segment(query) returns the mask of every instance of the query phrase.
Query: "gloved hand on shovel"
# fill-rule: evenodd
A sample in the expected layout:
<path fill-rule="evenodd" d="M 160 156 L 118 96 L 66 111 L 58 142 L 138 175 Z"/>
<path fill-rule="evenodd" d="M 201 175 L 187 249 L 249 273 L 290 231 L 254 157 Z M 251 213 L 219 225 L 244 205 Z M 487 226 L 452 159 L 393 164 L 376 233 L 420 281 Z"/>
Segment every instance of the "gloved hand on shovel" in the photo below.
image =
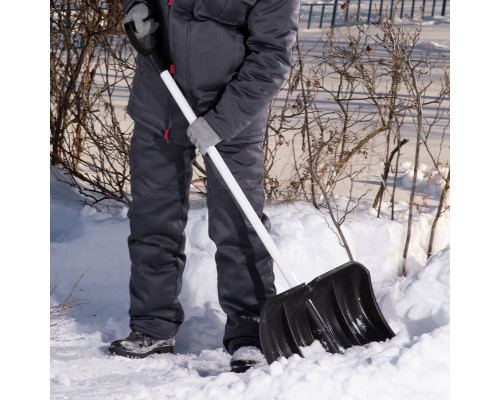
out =
<path fill-rule="evenodd" d="M 150 7 L 143 3 L 138 3 L 131 8 L 127 14 L 124 23 L 128 23 L 133 22 L 135 25 L 136 34 L 135 34 L 138 39 L 140 39 L 155 32 L 159 28 L 159 23 L 152 18 L 153 12 Z"/>
<path fill-rule="evenodd" d="M 205 155 L 209 147 L 213 146 L 217 144 L 222 141 L 222 140 L 203 117 L 199 117 L 189 126 L 187 131 L 187 135 L 192 143 L 197 147 L 202 155 Z"/>

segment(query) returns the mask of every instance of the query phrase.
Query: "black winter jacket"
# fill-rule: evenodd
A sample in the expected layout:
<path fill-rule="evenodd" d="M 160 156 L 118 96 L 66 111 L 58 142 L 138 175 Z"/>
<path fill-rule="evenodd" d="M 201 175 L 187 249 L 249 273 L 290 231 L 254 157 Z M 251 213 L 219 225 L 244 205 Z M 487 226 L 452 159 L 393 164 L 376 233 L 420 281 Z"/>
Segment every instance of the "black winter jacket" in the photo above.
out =
<path fill-rule="evenodd" d="M 224 141 L 239 142 L 254 142 L 263 140 L 270 102 L 282 85 L 291 61 L 291 51 L 298 27 L 299 0 L 122 0 L 125 13 L 137 2 L 147 3 L 154 11 L 155 19 L 161 23 L 155 38 L 160 41 L 161 54 L 173 73 L 174 78 L 196 114 L 204 117 L 211 126 Z M 163 82 L 148 60 L 138 55 L 138 66 L 129 100 L 128 111 L 134 120 L 146 124 L 173 143 L 184 145 L 190 144 L 186 134 L 188 123 L 170 95 Z"/>

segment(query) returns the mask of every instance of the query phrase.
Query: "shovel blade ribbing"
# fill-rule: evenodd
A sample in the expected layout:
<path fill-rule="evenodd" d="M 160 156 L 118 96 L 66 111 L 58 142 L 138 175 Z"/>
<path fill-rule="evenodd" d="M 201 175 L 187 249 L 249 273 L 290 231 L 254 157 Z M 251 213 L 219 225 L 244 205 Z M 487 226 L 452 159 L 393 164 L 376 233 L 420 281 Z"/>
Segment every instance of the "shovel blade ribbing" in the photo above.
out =
<path fill-rule="evenodd" d="M 378 306 L 373 291 L 369 271 L 359 262 L 349 262 L 316 278 L 307 284 L 303 284 L 286 291 L 267 301 L 261 309 L 261 318 L 259 327 L 261 344 L 266 360 L 270 364 L 282 356 L 287 358 L 294 354 L 303 356 L 300 347 L 310 346 L 314 340 L 319 340 L 328 352 L 337 353 L 352 346 L 362 345 L 375 341 L 382 341 L 394 337 L 394 333 L 385 320 Z"/>

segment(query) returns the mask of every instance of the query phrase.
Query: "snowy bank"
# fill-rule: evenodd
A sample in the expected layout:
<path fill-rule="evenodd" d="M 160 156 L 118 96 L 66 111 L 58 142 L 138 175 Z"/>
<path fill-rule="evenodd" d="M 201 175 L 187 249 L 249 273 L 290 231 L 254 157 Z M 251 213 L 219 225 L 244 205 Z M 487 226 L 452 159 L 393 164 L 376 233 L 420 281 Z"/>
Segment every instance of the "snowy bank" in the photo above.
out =
<path fill-rule="evenodd" d="M 434 247 L 437 253 L 429 260 L 425 258 L 433 209 L 417 215 L 410 254 L 408 278 L 398 277 L 406 230 L 405 204 L 398 204 L 399 218 L 394 221 L 376 217 L 369 207 L 361 208 L 347 217 L 343 227 L 355 259 L 369 268 L 378 302 L 384 315 L 397 335 L 392 340 L 348 349 L 345 354 L 328 354 L 317 342 L 305 350 L 306 358 L 294 357 L 277 361 L 270 366 L 262 364 L 243 374 L 229 373 L 229 355 L 223 350 L 221 341 L 225 317 L 217 301 L 214 245 L 208 237 L 207 210 L 202 206 L 192 206 L 186 231 L 188 258 L 180 297 L 186 312 L 186 320 L 178 334 L 175 354 L 154 356 L 140 361 L 110 356 L 107 349 L 111 341 L 128 334 L 128 282 L 130 266 L 126 241 L 129 231 L 125 208 L 115 206 L 101 213 L 80 204 L 77 196 L 69 187 L 51 179 L 51 285 L 58 285 L 51 297 L 52 305 L 59 304 L 68 294 L 79 277 L 84 274 L 73 297 L 85 305 L 64 325 L 51 331 L 55 338 L 51 344 L 51 399 L 302 399 L 312 395 L 316 399 L 443 399 L 449 397 L 449 297 L 450 251 L 447 213 L 442 219 Z M 298 278 L 307 281 L 347 261 L 345 251 L 340 245 L 325 209 L 317 210 L 308 203 L 268 205 L 266 211 L 272 222 L 271 234 Z M 287 289 L 284 279 L 277 273 L 278 292 Z"/>

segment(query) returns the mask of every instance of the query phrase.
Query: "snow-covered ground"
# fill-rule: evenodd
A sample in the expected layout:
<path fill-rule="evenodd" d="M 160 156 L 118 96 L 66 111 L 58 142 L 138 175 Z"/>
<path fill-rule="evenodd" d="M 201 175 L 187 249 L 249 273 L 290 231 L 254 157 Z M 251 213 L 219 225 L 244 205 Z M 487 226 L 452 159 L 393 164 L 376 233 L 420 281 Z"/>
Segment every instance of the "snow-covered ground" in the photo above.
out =
<path fill-rule="evenodd" d="M 498 229 L 500 221 L 496 205 L 498 190 L 496 177 L 499 143 L 497 114 L 499 85 L 494 39 L 499 34 L 494 20 L 500 13 L 500 2 L 488 2 L 478 7 L 468 2 L 453 2 L 451 31 L 452 47 L 452 163 L 454 169 L 452 183 L 453 222 L 451 232 L 453 251 L 446 249 L 432 258 L 427 267 L 412 268 L 412 274 L 405 279 L 392 277 L 378 267 L 399 237 L 383 241 L 377 236 L 394 224 L 358 213 L 356 219 L 368 232 L 373 231 L 368 242 L 374 261 L 363 261 L 372 271 L 372 278 L 384 277 L 374 285 L 382 311 L 398 335 L 390 342 L 351 349 L 343 356 L 327 354 L 312 345 L 308 359 L 290 359 L 240 375 L 225 373 L 228 358 L 215 343 L 201 344 L 206 348 L 138 361 L 112 358 L 106 355 L 107 344 L 126 329 L 126 277 L 128 266 L 123 240 L 126 236 L 126 222 L 116 209 L 112 218 L 102 219 L 79 207 L 64 188 L 52 201 L 61 214 L 49 221 L 49 180 L 47 154 L 49 71 L 48 34 L 45 2 L 29 2 L 30 12 L 19 17 L 5 18 L 2 26 L 4 37 L 17 39 L 4 41 L 4 55 L 10 55 L 0 67 L 4 102 L 0 151 L 2 230 L 2 327 L 1 331 L 3 373 L 0 394 L 2 399 L 89 398 L 153 399 L 174 398 L 174 389 L 179 398 L 232 398 L 335 399 L 447 398 L 448 361 L 448 344 L 451 338 L 452 399 L 494 399 L 498 398 L 499 323 L 496 307 L 498 303 Z M 47 289 L 50 283 L 61 279 L 60 291 L 51 300 L 52 305 L 70 290 L 73 282 L 88 268 L 75 297 L 91 300 L 73 322 L 59 331 L 59 341 L 50 341 Z M 191 332 L 193 340 L 198 328 L 208 333 L 220 329 L 215 308 L 209 305 L 187 321 L 184 332 Z M 66 269 L 49 262 L 49 223 L 55 247 L 68 243 Z M 452 267 L 452 332 L 449 336 L 448 299 L 438 299 L 449 294 L 446 274 L 450 254 Z M 4 16 L 21 16 L 18 2 L 4 3 Z M 86 253 L 81 250 L 90 244 L 91 229 L 103 229 Z M 109 256 L 96 263 L 93 250 Z M 287 223 L 273 214 L 273 224 Z M 191 223 L 200 222 L 200 216 L 193 216 Z M 365 257 L 359 247 L 355 257 Z M 431 30 L 428 42 L 435 41 Z M 280 242 L 284 247 L 290 238 Z"/>
<path fill-rule="evenodd" d="M 378 219 L 367 203 L 348 217 L 343 227 L 355 259 L 369 268 L 376 296 L 383 313 L 396 335 L 392 340 L 348 349 L 344 355 L 327 354 L 318 342 L 305 350 L 306 358 L 294 357 L 277 361 L 270 366 L 264 363 L 243 374 L 229 373 L 229 355 L 223 350 L 221 341 L 225 317 L 217 301 L 215 260 L 215 247 L 208 237 L 207 211 L 202 202 L 194 201 L 186 231 L 188 259 L 180 298 L 186 310 L 186 320 L 177 337 L 175 353 L 171 355 L 156 355 L 144 360 L 131 360 L 109 355 L 107 349 L 111 341 L 128 335 L 128 294 L 129 262 L 126 241 L 129 230 L 125 208 L 114 206 L 101 213 L 81 205 L 72 189 L 56 180 L 53 173 L 51 181 L 51 286 L 56 288 L 51 297 L 52 306 L 61 303 L 83 273 L 73 298 L 84 307 L 62 325 L 51 330 L 51 399 L 302 399 L 309 395 L 321 399 L 443 399 L 449 397 L 449 320 L 449 280 L 450 276 L 449 213 L 445 215 L 438 226 L 434 256 L 426 261 L 427 243 L 432 222 L 432 213 L 422 213 L 416 218 L 409 260 L 409 277 L 398 277 L 404 242 L 406 204 L 397 204 L 398 218 L 393 222 L 385 215 Z M 317 210 L 307 203 L 298 202 L 288 205 L 276 204 L 265 207 L 272 223 L 271 234 L 298 279 L 307 281 L 347 261 L 347 256 L 339 244 L 325 209 Z M 277 286 L 279 292 L 286 290 L 286 283 L 278 271 Z"/>
<path fill-rule="evenodd" d="M 294 357 L 280 360 L 270 365 L 262 364 L 243 374 L 229 373 L 229 355 L 223 350 L 221 342 L 225 318 L 217 300 L 214 244 L 208 239 L 207 212 L 202 199 L 194 195 L 186 229 L 188 258 L 180 298 L 186 311 L 186 320 L 177 336 L 175 354 L 153 356 L 143 360 L 133 360 L 110 356 L 106 350 L 111 342 L 128 334 L 128 284 L 130 264 L 126 242 L 129 231 L 125 208 L 112 204 L 104 213 L 82 206 L 76 193 L 55 179 L 58 172 L 51 170 L 50 283 L 52 288 L 51 305 L 60 304 L 71 291 L 75 283 L 81 277 L 72 298 L 81 306 L 81 310 L 51 329 L 50 367 L 50 392 L 53 399 L 300 399 L 308 397 L 316 399 L 449 399 L 450 366 L 450 216 L 448 211 L 437 226 L 433 256 L 428 260 L 426 256 L 430 230 L 443 183 L 430 166 L 421 164 L 418 173 L 418 191 L 434 201 L 415 216 L 408 262 L 408 277 L 399 277 L 406 230 L 407 199 L 396 203 L 396 219 L 391 222 L 386 203 L 379 219 L 367 200 L 362 200 L 359 208 L 347 216 L 343 229 L 355 258 L 370 270 L 375 294 L 383 314 L 396 334 L 392 340 L 348 349 L 343 355 L 326 353 L 318 342 L 304 350 L 306 358 Z M 272 222 L 271 235 L 299 280 L 307 281 L 349 260 L 339 242 L 325 208 L 317 210 L 307 203 L 296 202 L 291 204 L 267 204 L 266 211 Z M 449 17 L 424 24 L 424 42 L 449 52 Z M 401 162 L 398 187 L 407 193 L 413 177 L 413 164 L 404 158 Z M 302 31 L 301 38 L 307 43 L 319 38 L 320 30 Z M 276 283 L 279 293 L 288 288 L 278 271 Z M 339 195 L 335 200 L 342 210 L 346 199 Z"/>

